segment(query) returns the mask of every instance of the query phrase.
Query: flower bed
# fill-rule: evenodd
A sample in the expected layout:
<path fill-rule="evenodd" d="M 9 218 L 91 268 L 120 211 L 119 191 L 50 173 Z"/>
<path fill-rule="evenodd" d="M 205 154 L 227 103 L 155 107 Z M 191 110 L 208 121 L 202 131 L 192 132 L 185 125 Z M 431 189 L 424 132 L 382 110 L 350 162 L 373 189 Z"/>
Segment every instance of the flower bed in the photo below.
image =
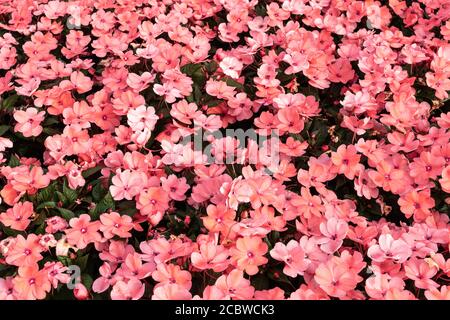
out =
<path fill-rule="evenodd" d="M 0 299 L 450 299 L 449 213 L 450 201 L 450 2 L 440 0 L 401 1 L 289 0 L 88 0 L 66 1 L 0 0 Z"/>

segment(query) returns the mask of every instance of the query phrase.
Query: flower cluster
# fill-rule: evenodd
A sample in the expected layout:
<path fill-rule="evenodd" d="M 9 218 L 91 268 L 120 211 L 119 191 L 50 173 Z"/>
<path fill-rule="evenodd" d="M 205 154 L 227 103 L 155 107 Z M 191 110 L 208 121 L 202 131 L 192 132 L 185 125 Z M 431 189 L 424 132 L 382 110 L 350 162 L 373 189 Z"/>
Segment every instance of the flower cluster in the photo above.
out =
<path fill-rule="evenodd" d="M 362 299 L 450 299 L 450 0 L 391 0 L 387 1 L 305 0 L 0 0 L 0 299 Z M 230 137 L 229 129 L 239 133 Z"/>

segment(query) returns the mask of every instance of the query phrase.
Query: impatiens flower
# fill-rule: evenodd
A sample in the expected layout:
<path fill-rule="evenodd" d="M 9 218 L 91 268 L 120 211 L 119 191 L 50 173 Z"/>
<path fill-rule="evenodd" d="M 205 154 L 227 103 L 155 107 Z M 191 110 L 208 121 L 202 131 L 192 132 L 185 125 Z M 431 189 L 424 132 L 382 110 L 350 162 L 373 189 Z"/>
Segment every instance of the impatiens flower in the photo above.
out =
<path fill-rule="evenodd" d="M 429 300 L 450 300 L 450 291 L 449 286 L 443 285 L 440 289 L 440 290 L 436 288 L 431 288 L 424 293 L 426 298 Z"/>
<path fill-rule="evenodd" d="M 232 248 L 230 252 L 232 259 L 240 270 L 244 270 L 247 274 L 252 275 L 256 274 L 258 271 L 258 266 L 264 264 L 268 261 L 264 256 L 268 249 L 267 244 L 263 242 L 261 238 L 257 237 L 245 237 L 237 240 L 236 243 L 236 247 Z"/>
<path fill-rule="evenodd" d="M 147 178 L 143 173 L 129 170 L 125 170 L 123 171 L 118 171 L 112 179 L 112 185 L 110 186 L 110 190 L 112 197 L 116 200 L 120 200 L 124 199 L 131 200 L 142 191 L 142 186 L 146 184 Z"/>
<path fill-rule="evenodd" d="M 391 1 L 296 0 L 266 1 L 213 0 L 201 1 L 141 0 L 97 1 L 2 0 L 0 6 L 0 299 L 154 299 L 377 300 L 449 299 L 450 249 L 450 113 L 448 109 L 450 86 L 450 25 L 448 0 Z"/>
<path fill-rule="evenodd" d="M 368 255 L 373 261 L 380 262 L 391 259 L 399 263 L 405 262 L 410 256 L 412 252 L 411 249 L 407 243 L 401 239 L 394 240 L 394 238 L 389 234 L 383 234 L 379 237 L 378 244 L 370 246 L 367 252 Z"/>
<path fill-rule="evenodd" d="M 26 202 L 16 204 L 11 208 L 4 212 L 0 214 L 0 222 L 9 227 L 16 230 L 23 231 L 27 228 L 31 221 L 29 219 L 34 213 L 33 208 L 33 204 L 28 201 L 24 201 Z"/>
<path fill-rule="evenodd" d="M 100 227 L 100 221 L 95 221 L 91 222 L 91 217 L 87 214 L 83 214 L 76 218 L 72 218 L 69 222 L 70 228 L 64 230 L 66 234 L 68 243 L 80 249 L 85 248 L 89 243 L 101 241 L 102 237 L 98 231 Z"/>
<path fill-rule="evenodd" d="M 160 221 L 163 215 L 168 208 L 169 198 L 166 192 L 164 192 L 161 188 L 157 187 L 150 187 L 146 192 L 140 193 L 138 199 L 137 203 L 137 207 L 140 211 L 142 215 L 148 216 L 151 222 L 155 225 Z"/>
<path fill-rule="evenodd" d="M 231 223 L 233 223 L 236 215 L 235 211 L 222 205 L 215 206 L 210 204 L 207 208 L 207 217 L 202 217 L 203 223 L 206 228 L 212 232 L 221 232 L 225 233 L 229 227 Z"/>
<path fill-rule="evenodd" d="M 141 131 L 145 129 L 152 131 L 154 128 L 156 123 L 159 118 L 155 113 L 155 109 L 152 107 L 147 107 L 144 105 L 143 105 L 131 110 L 127 114 L 128 124 L 132 129 L 134 131 Z"/>
<path fill-rule="evenodd" d="M 362 280 L 362 278 L 350 270 L 346 264 L 337 262 L 337 261 L 332 259 L 327 262 L 320 264 L 317 268 L 315 272 L 314 279 L 323 290 L 330 296 L 342 298 L 346 296 L 349 292 L 355 288 L 358 283 Z"/>
<path fill-rule="evenodd" d="M 14 118 L 17 122 L 14 128 L 15 131 L 20 132 L 26 137 L 39 136 L 44 128 L 40 125 L 44 118 L 45 112 L 43 111 L 38 112 L 38 109 L 32 107 L 25 110 L 25 111 L 21 110 L 14 112 Z"/>
<path fill-rule="evenodd" d="M 89 91 L 92 89 L 93 83 L 91 79 L 83 74 L 83 73 L 79 71 L 76 71 L 71 74 L 70 79 L 71 82 L 75 88 L 77 92 L 81 94 Z"/>
<path fill-rule="evenodd" d="M 159 283 L 155 287 L 163 286 L 167 284 L 177 284 L 182 287 L 188 290 L 190 289 L 192 284 L 191 281 L 191 275 L 188 271 L 182 270 L 179 266 L 172 264 L 158 264 L 157 268 L 152 274 L 153 279 Z"/>
<path fill-rule="evenodd" d="M 113 287 L 111 294 L 111 299 L 116 300 L 137 300 L 143 296 L 145 289 L 144 284 L 140 281 L 136 279 L 131 279 L 127 281 L 123 281 L 119 280 Z"/>
<path fill-rule="evenodd" d="M 405 263 L 405 275 L 410 279 L 414 280 L 415 285 L 417 288 L 424 289 L 436 288 L 439 286 L 435 281 L 431 280 L 438 271 L 439 270 L 435 266 L 431 266 L 423 260 L 411 259 Z"/>
<path fill-rule="evenodd" d="M 361 156 L 357 154 L 356 148 L 352 145 L 346 146 L 341 145 L 336 152 L 331 154 L 331 159 L 333 163 L 337 168 L 338 172 L 343 174 L 349 179 L 353 179 L 360 166 L 359 162 Z"/>
<path fill-rule="evenodd" d="M 276 243 L 274 247 L 270 252 L 270 255 L 275 259 L 279 261 L 284 261 L 285 265 L 282 272 L 291 277 L 295 277 L 298 275 L 303 275 L 304 271 L 307 269 L 309 262 L 305 257 L 305 253 L 297 241 L 291 240 L 285 245 L 281 243 Z"/>
<path fill-rule="evenodd" d="M 239 60 L 234 57 L 225 57 L 219 64 L 225 74 L 235 79 L 239 78 L 239 75 L 243 67 L 243 65 Z"/>
<path fill-rule="evenodd" d="M 17 298 L 17 293 L 14 288 L 13 277 L 8 277 L 6 278 L 0 278 L 0 299 L 3 300 L 16 300 Z"/>
<path fill-rule="evenodd" d="M 450 166 L 449 166 L 445 168 L 442 173 L 442 177 L 439 181 L 441 185 L 443 191 L 450 193 Z"/>
<path fill-rule="evenodd" d="M 45 231 L 48 233 L 55 233 L 59 231 L 61 231 L 65 229 L 69 226 L 68 222 L 64 219 L 58 216 L 54 216 L 49 218 L 46 220 L 46 226 L 47 224 Z"/>
<path fill-rule="evenodd" d="M 48 278 L 46 269 L 40 270 L 37 264 L 26 264 L 18 268 L 18 276 L 13 279 L 14 287 L 17 293 L 18 298 L 23 299 L 29 300 L 44 299 L 51 288 L 51 284 Z"/>
<path fill-rule="evenodd" d="M 138 253 L 134 252 L 135 253 L 129 253 L 126 257 L 124 263 L 118 273 L 128 278 L 132 278 L 143 279 L 151 275 L 155 269 L 155 265 L 153 262 L 143 263 L 142 259 Z"/>
<path fill-rule="evenodd" d="M 346 237 L 348 229 L 348 225 L 345 221 L 338 219 L 334 218 L 330 218 L 325 222 L 320 223 L 320 230 L 323 237 L 317 242 L 320 244 L 320 248 L 325 252 L 331 254 L 338 250 L 341 246 L 345 237 Z"/>
<path fill-rule="evenodd" d="M 435 203 L 434 200 L 427 191 L 412 191 L 401 197 L 398 201 L 401 211 L 406 214 L 404 215 L 408 218 L 413 215 L 418 220 L 422 220 L 426 218 L 431 213 L 430 209 L 434 207 Z"/>
<path fill-rule="evenodd" d="M 250 284 L 250 281 L 243 277 L 243 272 L 236 269 L 234 269 L 227 275 L 223 275 L 219 277 L 216 281 L 215 286 L 222 291 L 225 296 L 228 296 L 232 299 L 243 300 L 252 298 L 255 290 Z"/>
<path fill-rule="evenodd" d="M 44 249 L 39 243 L 39 237 L 34 234 L 29 234 L 26 239 L 22 235 L 18 235 L 14 240 L 13 244 L 7 252 L 6 259 L 6 263 L 17 266 L 31 266 L 39 261 L 44 257 L 40 254 Z"/>
<path fill-rule="evenodd" d="M 189 185 L 186 183 L 186 179 L 183 177 L 179 179 L 174 175 L 170 175 L 166 178 L 161 176 L 161 184 L 163 189 L 168 193 L 170 198 L 177 201 L 182 201 L 186 198 L 185 194 L 188 189 L 189 189 Z"/>
<path fill-rule="evenodd" d="M 229 252 L 225 247 L 221 245 L 217 245 L 211 242 L 201 244 L 199 248 L 199 252 L 193 252 L 191 255 L 191 261 L 193 266 L 201 270 L 211 269 L 217 272 L 223 271 L 228 267 L 229 263 L 228 256 L 229 258 Z"/>
<path fill-rule="evenodd" d="M 121 216 L 118 212 L 112 212 L 108 214 L 107 213 L 100 215 L 100 220 L 101 224 L 99 229 L 103 234 L 105 238 L 109 239 L 117 236 L 122 238 L 126 238 L 131 237 L 131 233 L 129 231 L 133 228 L 134 224 L 132 223 L 132 219 L 130 216 L 124 215 Z"/>
<path fill-rule="evenodd" d="M 192 297 L 191 293 L 185 288 L 184 287 L 174 283 L 170 283 L 163 286 L 160 286 L 155 289 L 152 298 L 152 300 L 190 300 Z"/>

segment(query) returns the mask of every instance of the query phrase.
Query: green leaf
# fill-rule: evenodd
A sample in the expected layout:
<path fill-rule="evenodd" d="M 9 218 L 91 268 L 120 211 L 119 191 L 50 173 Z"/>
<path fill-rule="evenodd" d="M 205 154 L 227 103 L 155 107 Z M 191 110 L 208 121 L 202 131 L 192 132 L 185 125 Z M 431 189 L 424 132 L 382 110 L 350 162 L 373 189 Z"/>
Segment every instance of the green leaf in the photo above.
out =
<path fill-rule="evenodd" d="M 241 90 L 244 90 L 244 88 L 243 84 L 240 83 L 233 79 L 229 77 L 227 78 L 226 78 L 225 82 L 230 86 L 235 87 Z"/>
<path fill-rule="evenodd" d="M 108 192 L 104 198 L 97 204 L 93 210 L 91 210 L 91 217 L 94 219 L 98 219 L 99 215 L 103 213 L 110 209 L 114 209 L 115 208 L 115 204 L 114 200 L 109 192 Z"/>
<path fill-rule="evenodd" d="M 100 201 L 106 194 L 107 192 L 107 190 L 105 190 L 100 182 L 101 181 L 98 181 L 93 188 L 92 191 L 93 200 L 96 202 Z"/>
<path fill-rule="evenodd" d="M 57 258 L 63 265 L 68 266 L 72 265 L 73 264 L 71 259 L 69 257 L 65 256 L 57 256 Z"/>
<path fill-rule="evenodd" d="M 10 112 L 13 110 L 15 105 L 19 98 L 19 96 L 17 95 L 13 95 L 9 97 L 5 99 L 4 99 L 0 106 L 0 109 L 3 110 Z"/>
<path fill-rule="evenodd" d="M 40 204 L 36 207 L 36 211 L 46 208 L 54 208 L 56 207 L 56 203 L 53 201 L 46 201 L 48 202 L 44 202 Z"/>
<path fill-rule="evenodd" d="M 82 172 L 82 175 L 85 179 L 96 173 L 100 171 L 104 166 L 99 165 L 92 168 L 90 168 Z"/>
<path fill-rule="evenodd" d="M 61 215 L 64 219 L 69 220 L 75 217 L 74 211 L 73 213 L 71 210 L 63 208 L 57 208 L 57 209 L 61 214 Z"/>
<path fill-rule="evenodd" d="M 63 185 L 63 193 L 69 205 L 73 204 L 78 197 L 78 195 L 77 191 L 72 189 L 68 187 L 66 181 L 65 181 Z"/>
<path fill-rule="evenodd" d="M 55 184 L 52 184 L 47 187 L 39 191 L 35 199 L 37 203 L 40 203 L 52 201 L 54 200 L 55 190 Z"/>
<path fill-rule="evenodd" d="M 11 155 L 10 159 L 8 163 L 8 166 L 12 168 L 12 167 L 16 167 L 20 165 L 20 161 L 19 160 L 15 155 Z"/>
<path fill-rule="evenodd" d="M 49 118 L 48 116 L 42 124 L 43 127 L 44 125 L 44 127 L 56 124 L 59 124 L 60 122 L 57 117 L 54 117 L 50 116 Z"/>
<path fill-rule="evenodd" d="M 8 125 L 0 125 L 0 136 L 1 136 L 8 131 L 11 127 Z"/>
<path fill-rule="evenodd" d="M 85 254 L 87 255 L 78 256 L 75 260 L 74 263 L 80 267 L 81 271 L 84 271 L 86 268 L 89 257 L 89 254 Z"/>
<path fill-rule="evenodd" d="M 82 282 L 89 291 L 92 287 L 92 285 L 94 281 L 92 277 L 88 274 L 83 274 L 81 277 Z"/>

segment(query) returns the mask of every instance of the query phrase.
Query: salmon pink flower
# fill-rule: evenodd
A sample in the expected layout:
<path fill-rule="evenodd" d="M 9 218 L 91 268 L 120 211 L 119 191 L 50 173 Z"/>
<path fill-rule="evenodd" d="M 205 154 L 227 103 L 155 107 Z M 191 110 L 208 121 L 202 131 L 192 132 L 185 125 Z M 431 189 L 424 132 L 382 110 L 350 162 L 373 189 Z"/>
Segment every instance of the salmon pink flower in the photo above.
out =
<path fill-rule="evenodd" d="M 317 268 L 315 272 L 314 279 L 318 284 L 322 290 L 323 290 L 329 295 L 335 297 L 342 298 L 346 296 L 349 292 L 349 291 L 353 290 L 356 286 L 363 278 L 357 275 L 358 274 L 349 270 L 346 264 L 339 263 L 332 259 L 324 263 L 320 264 Z"/>
<path fill-rule="evenodd" d="M 142 186 L 147 184 L 147 179 L 146 175 L 141 172 L 136 171 L 126 170 L 122 171 L 118 170 L 115 175 L 112 179 L 112 185 L 110 186 L 110 190 L 112 197 L 116 200 L 120 200 L 124 199 L 131 200 L 141 192 Z"/>
<path fill-rule="evenodd" d="M 270 251 L 270 255 L 276 260 L 285 262 L 285 265 L 282 272 L 291 277 L 297 277 L 297 275 L 303 275 L 304 271 L 308 268 L 309 261 L 305 257 L 305 253 L 297 241 L 291 240 L 285 245 L 279 242 L 275 244 L 274 248 Z"/>
<path fill-rule="evenodd" d="M 98 231 L 100 227 L 100 221 L 91 222 L 91 217 L 87 214 L 83 214 L 76 218 L 72 218 L 69 222 L 70 228 L 64 230 L 66 234 L 68 243 L 80 249 L 84 249 L 89 243 L 102 241 L 102 237 Z"/>
<path fill-rule="evenodd" d="M 174 283 L 170 283 L 165 285 L 155 288 L 152 298 L 152 300 L 188 300 L 192 299 L 192 295 L 191 294 L 187 289 L 180 285 Z"/>
<path fill-rule="evenodd" d="M 410 257 L 412 253 L 411 249 L 407 243 L 401 239 L 394 240 L 391 234 L 381 234 L 378 240 L 378 244 L 373 245 L 368 248 L 367 254 L 373 261 L 380 262 L 391 259 L 399 263 L 403 263 Z"/>
<path fill-rule="evenodd" d="M 185 289 L 188 290 L 190 289 L 192 284 L 191 281 L 191 275 L 189 271 L 183 270 L 178 266 L 173 264 L 158 264 L 156 269 L 152 274 L 152 278 L 159 283 L 154 287 L 164 286 L 168 284 L 176 284 Z"/>
<path fill-rule="evenodd" d="M 5 278 L 0 278 L 0 299 L 3 300 L 16 300 L 17 298 L 17 293 L 14 287 L 13 277 L 7 277 Z"/>
<path fill-rule="evenodd" d="M 120 280 L 116 282 L 112 289 L 111 294 L 111 300 L 137 300 L 141 298 L 144 294 L 145 288 L 144 284 L 140 281 L 133 278 L 125 282 Z"/>
<path fill-rule="evenodd" d="M 318 240 L 321 249 L 325 252 L 331 254 L 335 252 L 342 246 L 343 240 L 346 236 L 348 231 L 348 225 L 345 221 L 335 218 L 331 218 L 324 222 L 320 223 L 320 230 L 323 236 L 323 237 Z"/>
<path fill-rule="evenodd" d="M 15 239 L 11 247 L 8 251 L 6 257 L 6 263 L 17 266 L 29 266 L 34 264 L 41 260 L 44 257 L 40 254 L 44 249 L 39 243 L 39 237 L 34 234 L 29 234 L 26 239 L 22 235 L 18 235 Z"/>
<path fill-rule="evenodd" d="M 11 208 L 4 212 L 0 214 L 0 222 L 9 227 L 16 230 L 23 231 L 27 228 L 31 221 L 29 219 L 34 213 L 33 208 L 33 204 L 28 201 L 24 201 L 26 202 L 16 204 Z"/>
<path fill-rule="evenodd" d="M 21 299 L 32 300 L 40 299 L 44 299 L 51 288 L 51 285 L 46 270 L 39 270 L 38 264 L 33 264 L 29 265 L 25 265 L 18 268 L 18 276 L 13 279 L 14 288 L 17 292 L 17 296 Z"/>
<path fill-rule="evenodd" d="M 361 165 L 359 163 L 361 156 L 357 154 L 356 148 L 352 145 L 347 146 L 341 145 L 334 154 L 333 152 L 331 158 L 333 163 L 337 168 L 338 172 L 345 175 L 349 179 L 353 179 Z"/>
<path fill-rule="evenodd" d="M 31 107 L 26 109 L 26 111 L 21 110 L 14 112 L 14 118 L 17 122 L 14 128 L 15 131 L 20 132 L 26 137 L 39 136 L 44 128 L 40 125 L 44 118 L 45 112 L 43 111 L 38 112 L 36 108 Z"/>
<path fill-rule="evenodd" d="M 243 270 L 250 275 L 255 275 L 258 271 L 258 266 L 262 265 L 267 263 L 268 259 L 264 257 L 264 254 L 267 253 L 268 248 L 267 244 L 262 241 L 260 237 L 245 237 L 237 240 L 235 247 L 230 249 L 230 253 L 233 263 L 235 263 L 238 269 Z"/>
<path fill-rule="evenodd" d="M 250 285 L 250 281 L 243 277 L 243 272 L 234 268 L 228 275 L 223 275 L 219 277 L 216 281 L 215 286 L 223 292 L 225 296 L 232 298 L 230 299 L 242 300 L 249 299 L 253 297 L 255 289 Z"/>
<path fill-rule="evenodd" d="M 110 239 L 116 236 L 123 238 L 131 237 L 131 233 L 129 231 L 133 228 L 134 224 L 132 223 L 132 219 L 130 216 L 124 215 L 121 216 L 118 212 L 112 212 L 108 214 L 106 213 L 100 215 L 100 220 L 101 224 L 99 229 L 103 234 L 105 238 Z"/>

